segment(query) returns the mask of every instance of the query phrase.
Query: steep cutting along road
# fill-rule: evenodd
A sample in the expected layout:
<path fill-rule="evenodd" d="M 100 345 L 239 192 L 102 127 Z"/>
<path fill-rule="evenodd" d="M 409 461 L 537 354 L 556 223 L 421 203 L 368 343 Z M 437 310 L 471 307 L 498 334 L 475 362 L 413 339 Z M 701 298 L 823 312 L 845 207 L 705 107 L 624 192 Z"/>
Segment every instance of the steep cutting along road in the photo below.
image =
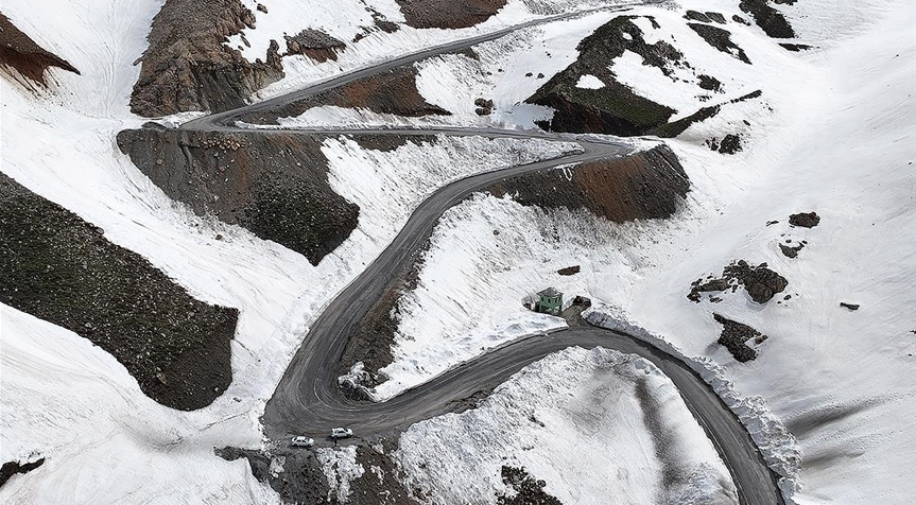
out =
<path fill-rule="evenodd" d="M 359 402 L 347 399 L 337 383 L 336 370 L 348 339 L 376 301 L 395 280 L 405 275 L 443 212 L 476 191 L 482 190 L 505 178 L 536 171 L 624 155 L 632 151 L 628 144 L 577 139 L 584 152 L 564 157 L 471 176 L 440 188 L 418 207 L 395 239 L 366 270 L 341 291 L 311 327 L 266 407 L 262 420 L 267 436 L 280 441 L 293 434 L 308 434 L 321 438 L 334 426 L 348 425 L 360 436 L 398 433 L 417 421 L 466 408 L 465 400 L 478 392 L 488 392 L 523 367 L 549 354 L 571 346 L 600 347 L 636 354 L 658 366 L 676 385 L 684 401 L 715 446 L 731 474 L 743 505 L 784 505 L 775 474 L 766 465 L 743 425 L 708 385 L 681 360 L 633 336 L 597 328 L 577 328 L 526 337 L 478 357 L 384 403 Z M 527 23 L 490 34 L 454 42 L 343 75 L 284 96 L 191 121 L 180 127 L 185 130 L 235 132 L 243 130 L 235 125 L 242 116 L 284 106 L 308 96 L 435 55 L 464 49 L 527 27 L 570 17 L 563 15 Z M 383 135 L 473 135 L 491 138 L 534 138 L 550 141 L 572 141 L 570 137 L 508 130 L 440 127 L 425 129 L 299 129 L 302 133 L 328 135 L 352 133 Z M 296 128 L 253 129 L 266 135 L 281 130 L 288 133 Z"/>

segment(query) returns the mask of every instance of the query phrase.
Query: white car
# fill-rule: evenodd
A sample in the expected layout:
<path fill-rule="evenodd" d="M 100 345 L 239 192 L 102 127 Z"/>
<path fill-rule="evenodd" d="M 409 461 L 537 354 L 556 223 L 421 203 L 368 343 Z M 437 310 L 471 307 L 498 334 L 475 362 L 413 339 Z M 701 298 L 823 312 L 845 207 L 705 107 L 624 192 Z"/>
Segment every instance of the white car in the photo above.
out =
<path fill-rule="evenodd" d="M 331 432 L 331 438 L 338 439 L 352 437 L 353 433 L 352 429 L 346 428 L 334 428 Z"/>
<path fill-rule="evenodd" d="M 297 436 L 292 438 L 291 445 L 295 447 L 301 447 L 308 448 L 314 446 L 314 439 L 304 436 Z"/>

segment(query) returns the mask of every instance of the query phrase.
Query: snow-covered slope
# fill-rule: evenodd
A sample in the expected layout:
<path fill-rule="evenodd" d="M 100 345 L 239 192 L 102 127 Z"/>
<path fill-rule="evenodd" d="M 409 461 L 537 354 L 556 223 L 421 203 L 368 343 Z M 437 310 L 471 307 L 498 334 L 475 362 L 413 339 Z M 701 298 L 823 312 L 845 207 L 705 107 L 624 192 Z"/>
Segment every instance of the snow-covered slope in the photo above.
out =
<path fill-rule="evenodd" d="M 397 462 L 407 474 L 406 484 L 421 491 L 429 503 L 496 503 L 496 496 L 516 493 L 500 476 L 502 467 L 524 468 L 532 478 L 546 481 L 543 491 L 567 504 L 632 503 L 674 504 L 701 503 L 722 505 L 738 503 L 734 485 L 711 443 L 695 422 L 671 381 L 650 363 L 636 357 L 602 349 L 569 348 L 526 367 L 501 386 L 477 409 L 461 414 L 453 414 L 418 423 L 401 436 Z"/>
<path fill-rule="evenodd" d="M 191 413 L 173 412 L 143 395 L 136 383 L 111 356 L 81 337 L 5 306 L 0 309 L 2 336 L 2 438 L 0 462 L 47 459 L 43 466 L 24 476 L 13 477 L 0 491 L 3 503 L 123 503 L 129 501 L 156 503 L 258 503 L 271 501 L 272 491 L 253 480 L 244 462 L 226 462 L 212 455 L 214 446 L 259 447 L 262 438 L 257 418 L 307 327 L 329 298 L 380 252 L 421 197 L 445 181 L 477 171 L 492 170 L 515 162 L 554 156 L 567 146 L 467 138 L 441 139 L 421 152 L 413 143 L 389 153 L 365 150 L 345 138 L 328 140 L 324 148 L 332 163 L 329 175 L 336 187 L 366 208 L 359 228 L 339 250 L 314 268 L 301 256 L 239 228 L 199 217 L 168 199 L 119 152 L 114 139 L 119 130 L 138 127 L 143 121 L 129 114 L 129 95 L 139 71 L 133 64 L 145 47 L 144 36 L 162 2 L 47 2 L 39 9 L 32 2 L 5 0 L 2 12 L 43 46 L 69 60 L 82 75 L 54 71 L 51 89 L 36 95 L 9 81 L 2 81 L 2 171 L 31 190 L 104 229 L 106 239 L 140 254 L 201 300 L 241 310 L 232 350 L 233 381 L 226 393 L 207 408 Z M 411 166 L 410 178 L 390 177 L 400 166 Z M 489 152 L 487 163 L 479 163 L 478 152 Z"/>
<path fill-rule="evenodd" d="M 556 283 L 571 295 L 586 294 L 669 341 L 689 356 L 708 357 L 721 364 L 740 396 L 760 397 L 797 440 L 798 473 L 787 482 L 787 493 L 796 503 L 907 503 L 915 490 L 907 472 L 916 462 L 916 438 L 905 428 L 913 417 L 916 384 L 913 379 L 916 268 L 914 140 L 916 52 L 912 31 L 916 10 L 908 2 L 872 2 L 838 6 L 824 1 L 799 3 L 799 12 L 781 6 L 795 25 L 801 40 L 816 47 L 805 53 L 784 52 L 755 27 L 734 31 L 733 39 L 748 53 L 752 66 L 713 49 L 691 32 L 677 32 L 679 11 L 636 10 L 656 15 L 661 28 L 649 32 L 665 38 L 671 29 L 678 48 L 696 68 L 722 66 L 717 73 L 763 90 L 763 99 L 724 107 L 718 116 L 692 126 L 671 145 L 685 165 L 693 189 L 679 215 L 667 222 L 590 226 L 555 213 L 543 214 L 494 197 L 478 198 L 453 210 L 435 234 L 449 249 L 432 248 L 428 264 L 499 265 L 497 269 L 469 268 L 466 282 L 432 282 L 439 274 L 434 267 L 420 275 L 430 280 L 401 301 L 412 309 L 402 313 L 401 331 L 412 334 L 430 326 L 431 314 L 471 302 L 473 292 L 487 292 L 492 301 L 469 317 L 443 318 L 428 334 L 422 345 L 405 338 L 403 347 L 413 349 L 389 369 L 408 383 L 416 373 L 460 350 L 471 336 L 495 334 L 519 313 L 520 296 Z M 718 273 L 731 261 L 740 259 L 756 264 L 764 261 L 790 281 L 786 291 L 764 306 L 753 301 L 741 289 L 717 304 L 687 300 L 691 281 Z M 715 343 L 722 328 L 711 316 L 715 311 L 768 334 L 756 361 L 741 365 Z M 674 85 L 645 75 L 654 70 L 623 59 L 613 67 L 621 79 L 666 104 L 687 108 L 691 102 Z M 745 150 L 729 157 L 709 150 L 704 141 L 729 133 L 742 133 Z M 788 226 L 789 214 L 816 210 L 822 221 L 813 229 Z M 739 13 L 729 2 L 684 1 L 684 9 Z M 528 223 L 507 233 L 524 246 L 508 248 L 491 232 L 505 223 Z M 777 244 L 808 242 L 795 260 L 782 255 Z M 555 269 L 581 263 L 579 278 L 561 279 Z M 857 312 L 841 308 L 839 302 L 862 304 Z"/>

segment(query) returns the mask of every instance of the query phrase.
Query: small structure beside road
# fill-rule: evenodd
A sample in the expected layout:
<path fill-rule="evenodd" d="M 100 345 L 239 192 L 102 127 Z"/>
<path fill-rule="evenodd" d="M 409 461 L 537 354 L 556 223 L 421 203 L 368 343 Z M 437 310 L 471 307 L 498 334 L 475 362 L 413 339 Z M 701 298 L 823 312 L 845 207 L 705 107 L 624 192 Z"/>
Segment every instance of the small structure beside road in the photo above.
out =
<path fill-rule="evenodd" d="M 563 293 L 552 287 L 550 287 L 538 293 L 537 312 L 551 314 L 557 316 L 562 312 L 563 306 Z"/>

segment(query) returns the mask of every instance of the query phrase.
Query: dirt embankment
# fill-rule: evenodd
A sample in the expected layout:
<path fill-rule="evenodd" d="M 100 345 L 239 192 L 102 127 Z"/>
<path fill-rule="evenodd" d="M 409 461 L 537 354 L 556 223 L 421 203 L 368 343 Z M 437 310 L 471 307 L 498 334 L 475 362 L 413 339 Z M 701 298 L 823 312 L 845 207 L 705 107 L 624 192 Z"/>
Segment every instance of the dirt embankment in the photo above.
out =
<path fill-rule="evenodd" d="M 279 117 L 298 117 L 311 108 L 323 106 L 334 106 L 355 109 L 360 108 L 383 114 L 391 114 L 406 117 L 418 117 L 434 115 L 451 115 L 448 111 L 427 102 L 419 92 L 416 83 L 417 71 L 413 66 L 396 68 L 386 72 L 352 82 L 293 103 L 284 105 L 270 110 L 243 117 L 243 121 L 253 124 L 276 124 Z"/>
<path fill-rule="evenodd" d="M 4 15 L 0 12 L 0 69 L 14 80 L 33 90 L 35 85 L 47 88 L 47 72 L 49 68 L 54 67 L 75 73 L 80 74 L 78 70 L 65 60 L 45 50 L 19 29 Z M 19 77 L 27 79 L 24 83 Z"/>
<path fill-rule="evenodd" d="M 471 27 L 485 21 L 494 15 L 507 4 L 507 0 L 396 0 L 405 18 L 406 24 L 415 28 L 425 29 L 429 28 L 456 29 Z"/>
<path fill-rule="evenodd" d="M 278 445 L 266 451 L 246 450 L 231 448 L 217 449 L 215 454 L 230 461 L 246 458 L 254 477 L 259 481 L 270 485 L 286 504 L 338 504 L 335 485 L 330 484 L 313 450 L 290 447 L 286 441 L 281 441 Z M 363 475 L 349 481 L 350 494 L 349 503 L 357 505 L 418 505 L 414 497 L 420 490 L 410 493 L 398 479 L 401 472 L 391 455 L 399 449 L 396 435 L 375 440 L 371 445 L 359 444 L 356 451 L 356 462 L 366 470 Z M 283 470 L 278 472 L 271 470 L 279 467 Z"/>
<path fill-rule="evenodd" d="M 234 336 L 238 315 L 237 309 L 214 306 L 195 299 L 141 256 L 107 241 L 103 231 L 64 209 L 30 192 L 10 178 L 0 174 L 0 284 L 0 302 L 77 333 L 113 355 L 138 382 L 144 393 L 161 404 L 181 410 L 192 410 L 207 406 L 227 388 L 232 378 L 230 341 Z"/>
<path fill-rule="evenodd" d="M 489 189 L 496 196 L 512 194 L 515 200 L 525 205 L 553 208 L 586 209 L 594 214 L 615 222 L 623 222 L 635 219 L 653 219 L 670 217 L 677 209 L 678 203 L 690 189 L 689 181 L 675 154 L 667 146 L 663 145 L 622 159 L 594 162 L 568 171 L 564 169 L 531 173 L 505 180 Z"/>
<path fill-rule="evenodd" d="M 139 80 L 134 87 L 130 103 L 132 112 L 145 117 L 161 116 L 187 111 L 205 111 L 218 112 L 243 106 L 252 93 L 284 76 L 277 42 L 273 40 L 263 61 L 248 62 L 239 51 L 224 45 L 228 37 L 240 33 L 244 28 L 254 28 L 255 15 L 238 0 L 167 0 L 154 19 L 148 36 L 149 46 L 138 61 L 142 64 Z"/>
<path fill-rule="evenodd" d="M 359 207 L 333 191 L 328 183 L 327 160 L 320 149 L 321 138 L 276 132 L 268 134 L 258 132 L 225 134 L 216 132 L 206 133 L 144 128 L 119 132 L 118 144 L 122 152 L 129 155 L 137 167 L 171 198 L 186 204 L 200 215 L 212 215 L 224 222 L 244 227 L 260 238 L 276 242 L 306 256 L 311 263 L 316 265 L 347 238 L 358 224 Z"/>

